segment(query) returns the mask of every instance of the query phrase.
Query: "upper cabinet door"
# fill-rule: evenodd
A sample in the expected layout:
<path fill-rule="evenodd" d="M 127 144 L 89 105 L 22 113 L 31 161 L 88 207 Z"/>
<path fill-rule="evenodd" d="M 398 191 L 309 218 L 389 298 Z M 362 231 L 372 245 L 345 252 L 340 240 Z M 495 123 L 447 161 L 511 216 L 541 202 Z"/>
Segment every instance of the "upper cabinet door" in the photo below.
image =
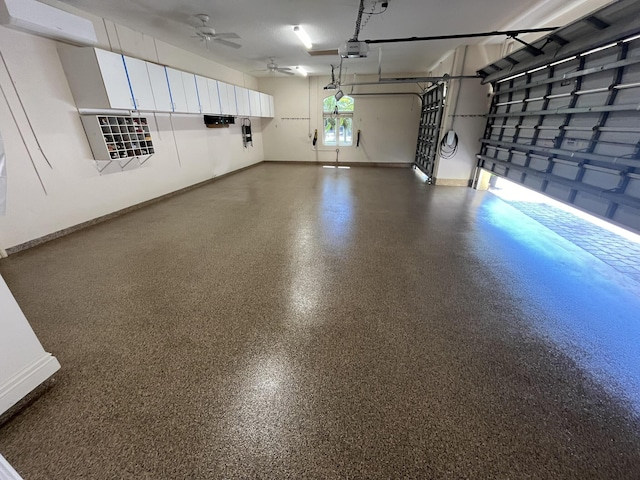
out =
<path fill-rule="evenodd" d="M 247 89 L 243 87 L 236 86 L 235 88 L 236 98 L 238 110 L 238 115 L 243 116 L 250 116 L 249 101 L 249 93 Z"/>
<path fill-rule="evenodd" d="M 111 108 L 126 109 L 131 109 L 135 107 L 122 55 L 99 49 L 95 49 L 95 53 L 101 73 L 109 104 Z"/>
<path fill-rule="evenodd" d="M 218 80 L 218 87 L 219 95 L 221 110 L 221 114 L 226 115 L 229 111 L 229 107 L 228 88 L 232 88 L 234 87 Z"/>
<path fill-rule="evenodd" d="M 261 114 L 262 117 L 270 117 L 269 104 L 268 95 L 260 92 L 259 95 L 260 98 Z"/>
<path fill-rule="evenodd" d="M 183 82 L 182 72 L 166 66 L 166 72 L 168 80 L 174 112 L 181 113 L 188 113 L 187 101 L 186 98 Z"/>
<path fill-rule="evenodd" d="M 123 56 L 129 81 L 135 104 L 136 110 L 154 111 L 156 108 L 146 63 L 145 61 L 139 59 Z"/>
<path fill-rule="evenodd" d="M 209 93 L 211 105 L 211 113 L 215 115 L 219 115 L 222 113 L 220 104 L 220 100 L 218 88 L 218 81 L 211 79 L 207 79 L 207 82 Z"/>
<path fill-rule="evenodd" d="M 195 80 L 195 75 L 187 72 L 182 72 L 184 89 L 186 97 L 187 107 L 188 113 L 201 113 L 200 106 L 200 101 L 198 97 L 198 93 Z"/>
<path fill-rule="evenodd" d="M 208 79 L 202 76 L 196 75 L 195 80 L 199 100 L 200 104 L 200 112 L 206 114 L 212 114 L 212 108 L 209 90 L 208 87 Z"/>
<path fill-rule="evenodd" d="M 227 115 L 238 116 L 237 104 L 236 93 L 234 85 L 227 85 L 228 110 Z"/>
<path fill-rule="evenodd" d="M 250 115 L 254 117 L 259 117 L 261 116 L 260 93 L 256 91 L 249 90 L 249 99 Z"/>
<path fill-rule="evenodd" d="M 272 95 L 269 95 L 269 107 L 270 117 L 274 118 L 275 117 L 275 113 L 274 98 Z"/>
<path fill-rule="evenodd" d="M 148 73 L 155 104 L 157 112 L 172 112 L 173 109 L 166 72 L 164 66 L 148 62 L 146 62 L 146 66 Z"/>

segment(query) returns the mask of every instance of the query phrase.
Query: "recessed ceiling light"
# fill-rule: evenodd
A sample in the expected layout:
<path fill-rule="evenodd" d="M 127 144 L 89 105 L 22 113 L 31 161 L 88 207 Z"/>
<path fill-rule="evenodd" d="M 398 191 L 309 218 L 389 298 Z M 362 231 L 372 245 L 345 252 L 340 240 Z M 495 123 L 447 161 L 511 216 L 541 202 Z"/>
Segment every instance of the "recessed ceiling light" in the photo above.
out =
<path fill-rule="evenodd" d="M 313 45 L 312 44 L 311 40 L 307 33 L 299 26 L 294 26 L 293 30 L 304 45 L 307 49 L 311 49 Z"/>
<path fill-rule="evenodd" d="M 308 74 L 308 73 L 304 68 L 300 66 L 296 66 L 295 68 L 302 76 L 306 77 Z"/>

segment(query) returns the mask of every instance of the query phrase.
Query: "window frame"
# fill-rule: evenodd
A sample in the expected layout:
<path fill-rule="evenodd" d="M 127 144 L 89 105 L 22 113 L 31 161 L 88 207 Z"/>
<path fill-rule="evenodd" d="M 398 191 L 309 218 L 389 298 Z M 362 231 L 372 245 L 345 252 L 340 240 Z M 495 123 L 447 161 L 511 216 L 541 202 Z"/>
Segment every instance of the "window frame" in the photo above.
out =
<path fill-rule="evenodd" d="M 355 98 L 345 95 L 337 102 L 334 101 L 327 105 L 327 100 L 335 99 L 334 95 L 323 98 L 323 126 L 322 142 L 324 146 L 331 147 L 352 147 L 354 143 L 353 139 L 354 125 Z M 344 144 L 341 140 L 340 129 L 342 126 L 343 121 L 348 119 L 350 123 L 350 143 L 346 142 L 348 129 L 344 129 Z M 327 130 L 327 121 L 331 119 L 335 121 L 333 128 L 334 134 L 334 140 L 328 143 L 327 138 L 327 134 L 332 130 Z M 347 105 L 351 108 L 347 110 L 341 110 L 340 105 Z"/>

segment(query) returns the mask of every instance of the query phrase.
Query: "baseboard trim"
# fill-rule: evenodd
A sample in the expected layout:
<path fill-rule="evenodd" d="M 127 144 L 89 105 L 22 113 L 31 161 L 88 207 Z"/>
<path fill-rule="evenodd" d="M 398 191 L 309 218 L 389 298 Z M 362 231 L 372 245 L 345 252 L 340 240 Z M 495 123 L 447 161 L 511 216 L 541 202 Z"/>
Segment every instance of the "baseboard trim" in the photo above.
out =
<path fill-rule="evenodd" d="M 7 411 L 50 377 L 60 369 L 60 364 L 56 358 L 49 353 L 44 352 L 41 356 L 20 371 L 0 386 L 0 414 Z"/>
<path fill-rule="evenodd" d="M 315 166 L 322 165 L 333 166 L 338 165 L 338 166 L 361 167 L 371 167 L 394 168 L 411 168 L 413 164 L 412 162 L 345 162 L 341 161 L 337 163 L 329 161 L 297 161 L 275 160 L 265 160 L 264 164 L 283 164 L 306 165 Z"/>
<path fill-rule="evenodd" d="M 440 186 L 463 187 L 472 187 L 472 180 L 456 179 L 447 179 L 433 178 L 433 184 Z"/>
<path fill-rule="evenodd" d="M 227 173 L 183 188 L 137 204 L 116 211 L 49 234 L 9 248 L 4 251 L 6 256 L 14 254 L 19 252 L 65 236 L 74 233 L 78 231 L 107 221 L 167 199 L 193 190 L 222 179 L 229 176 L 254 167 L 262 163 L 262 161 Z"/>
<path fill-rule="evenodd" d="M 1 454 L 0 457 L 0 479 L 5 480 L 24 480 Z"/>

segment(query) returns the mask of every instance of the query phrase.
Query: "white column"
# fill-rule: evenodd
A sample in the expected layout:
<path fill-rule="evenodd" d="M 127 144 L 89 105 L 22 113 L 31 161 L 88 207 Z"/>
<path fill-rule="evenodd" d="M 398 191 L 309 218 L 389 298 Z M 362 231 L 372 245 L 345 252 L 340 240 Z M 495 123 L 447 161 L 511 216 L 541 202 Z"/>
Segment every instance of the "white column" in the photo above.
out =
<path fill-rule="evenodd" d="M 59 369 L 60 365 L 56 358 L 44 350 L 5 282 L 0 275 L 0 414 L 5 412 Z"/>

